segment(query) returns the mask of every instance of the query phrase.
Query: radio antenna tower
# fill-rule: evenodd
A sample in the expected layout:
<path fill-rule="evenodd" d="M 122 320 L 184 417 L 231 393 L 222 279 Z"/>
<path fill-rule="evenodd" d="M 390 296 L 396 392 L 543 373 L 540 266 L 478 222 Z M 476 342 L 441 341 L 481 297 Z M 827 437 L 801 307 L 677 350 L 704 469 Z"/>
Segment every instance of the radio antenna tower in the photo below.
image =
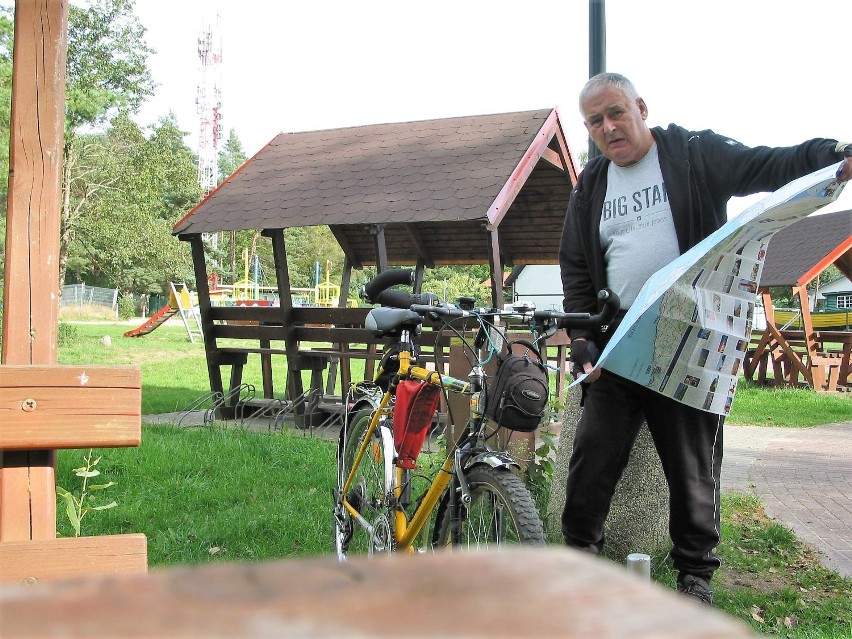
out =
<path fill-rule="evenodd" d="M 198 41 L 198 54 L 201 66 L 201 76 L 197 91 L 196 103 L 200 126 L 198 142 L 198 180 L 205 198 L 218 184 L 218 148 L 222 134 L 221 117 L 221 77 L 222 45 L 219 27 L 219 18 L 217 14 L 215 25 L 205 23 Z"/>

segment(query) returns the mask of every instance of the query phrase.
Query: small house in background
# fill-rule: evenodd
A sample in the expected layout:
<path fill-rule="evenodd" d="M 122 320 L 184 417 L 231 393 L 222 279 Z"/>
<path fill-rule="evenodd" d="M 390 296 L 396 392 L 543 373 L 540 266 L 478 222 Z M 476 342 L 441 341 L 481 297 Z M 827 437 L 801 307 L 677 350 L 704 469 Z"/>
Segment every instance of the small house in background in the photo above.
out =
<path fill-rule="evenodd" d="M 847 276 L 842 276 L 826 284 L 821 285 L 817 291 L 816 298 L 816 308 L 812 310 L 825 311 L 847 311 L 852 313 L 852 282 Z"/>
<path fill-rule="evenodd" d="M 562 301 L 563 297 L 559 264 L 538 264 L 536 265 L 522 265 L 515 268 L 507 279 L 505 285 L 511 289 L 513 302 L 526 301 L 534 303 L 536 308 L 540 310 L 563 310 Z"/>

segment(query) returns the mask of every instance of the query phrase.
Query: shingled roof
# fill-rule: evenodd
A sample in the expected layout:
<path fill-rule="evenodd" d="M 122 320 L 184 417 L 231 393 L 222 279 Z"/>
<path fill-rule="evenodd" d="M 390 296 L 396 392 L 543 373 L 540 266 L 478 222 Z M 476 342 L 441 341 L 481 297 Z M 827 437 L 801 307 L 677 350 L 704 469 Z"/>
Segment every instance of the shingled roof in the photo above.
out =
<path fill-rule="evenodd" d="M 770 240 L 760 284 L 762 288 L 804 286 L 831 264 L 835 264 L 843 274 L 852 279 L 852 210 L 826 214 L 809 216 L 777 232 Z"/>
<path fill-rule="evenodd" d="M 382 225 L 389 264 L 412 264 L 419 256 L 427 265 L 488 262 L 490 239 L 485 231 L 499 226 L 500 253 L 504 263 L 555 263 L 565 208 L 577 173 L 554 109 L 376 125 L 298 133 L 280 134 L 174 226 L 174 233 L 180 236 L 239 229 L 276 229 L 327 224 L 354 265 L 376 264 L 376 225 Z"/>

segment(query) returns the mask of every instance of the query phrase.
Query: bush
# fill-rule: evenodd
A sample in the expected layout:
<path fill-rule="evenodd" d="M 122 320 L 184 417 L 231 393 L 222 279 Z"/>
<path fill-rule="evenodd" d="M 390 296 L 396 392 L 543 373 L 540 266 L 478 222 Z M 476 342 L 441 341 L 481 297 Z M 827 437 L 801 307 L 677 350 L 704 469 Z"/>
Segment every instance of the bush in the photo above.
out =
<path fill-rule="evenodd" d="M 118 317 L 122 320 L 126 320 L 134 317 L 136 312 L 136 306 L 133 295 L 132 293 L 121 294 L 118 300 Z"/>
<path fill-rule="evenodd" d="M 76 325 L 60 322 L 58 326 L 58 344 L 60 347 L 65 346 L 70 346 L 76 344 L 80 339 L 80 335 L 78 327 Z"/>

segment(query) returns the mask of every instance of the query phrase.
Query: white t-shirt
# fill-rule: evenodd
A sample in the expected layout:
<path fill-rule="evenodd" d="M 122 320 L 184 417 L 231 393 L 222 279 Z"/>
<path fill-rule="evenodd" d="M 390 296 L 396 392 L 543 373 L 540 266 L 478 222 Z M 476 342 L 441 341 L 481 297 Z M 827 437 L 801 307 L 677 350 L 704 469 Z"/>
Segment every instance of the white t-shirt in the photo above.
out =
<path fill-rule="evenodd" d="M 644 158 L 634 165 L 622 168 L 610 161 L 607 178 L 608 184 L 600 225 L 600 238 L 604 253 L 609 287 L 618 294 L 623 309 L 629 308 L 643 285 L 652 274 L 678 257 L 680 253 L 671 211 L 660 167 L 657 148 L 655 143 Z"/>

